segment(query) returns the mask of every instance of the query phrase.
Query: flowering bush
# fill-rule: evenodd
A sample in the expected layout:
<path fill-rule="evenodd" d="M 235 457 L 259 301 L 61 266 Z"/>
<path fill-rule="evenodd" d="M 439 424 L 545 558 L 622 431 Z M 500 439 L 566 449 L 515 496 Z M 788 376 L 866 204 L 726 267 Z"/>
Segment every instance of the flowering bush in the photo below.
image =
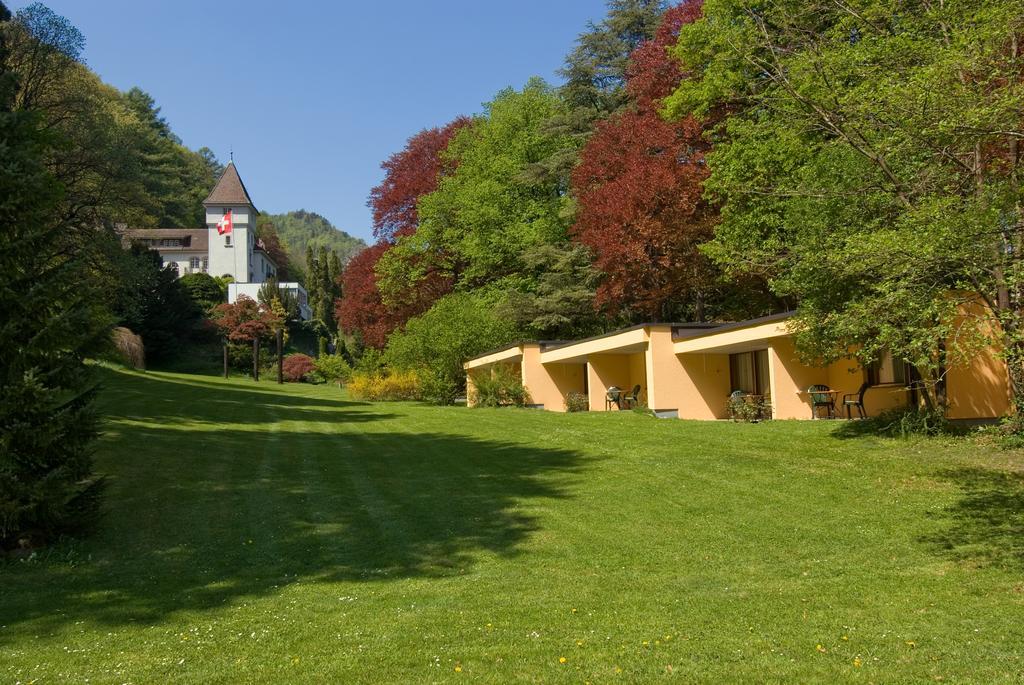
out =
<path fill-rule="evenodd" d="M 565 397 L 565 403 L 567 412 L 581 412 L 589 410 L 589 399 L 586 394 L 575 392 L 570 392 Z"/>
<path fill-rule="evenodd" d="M 286 357 L 283 361 L 283 375 L 285 380 L 289 382 L 301 382 L 307 375 L 314 371 L 315 363 L 313 359 L 307 355 L 303 354 L 294 354 Z"/>
<path fill-rule="evenodd" d="M 417 400 L 421 398 L 420 379 L 414 371 L 399 371 L 388 374 L 380 373 L 355 373 L 351 378 L 347 386 L 350 393 L 354 398 L 373 401 L 388 401 Z"/>

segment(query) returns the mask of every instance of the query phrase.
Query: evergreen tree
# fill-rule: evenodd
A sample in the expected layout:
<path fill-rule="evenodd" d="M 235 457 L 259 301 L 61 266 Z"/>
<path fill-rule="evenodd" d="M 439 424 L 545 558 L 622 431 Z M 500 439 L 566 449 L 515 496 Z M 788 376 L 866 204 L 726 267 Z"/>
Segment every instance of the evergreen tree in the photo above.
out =
<path fill-rule="evenodd" d="M 587 109 L 603 114 L 613 112 L 628 103 L 625 91 L 626 72 L 631 53 L 642 43 L 653 38 L 665 8 L 664 0 L 609 0 L 607 17 L 598 24 L 590 23 L 585 32 L 578 37 L 576 46 L 566 59 L 566 64 L 559 73 L 567 80 L 562 89 L 563 96 L 571 109 Z"/>
<path fill-rule="evenodd" d="M 19 76 L 11 71 L 5 29 L 12 16 L 0 2 L 0 148 L 4 164 L 0 164 L 0 298 L 0 433 L 0 548 L 34 544 L 87 524 L 96 514 L 103 481 L 92 474 L 91 446 L 98 432 L 90 376 L 82 359 L 107 334 L 109 321 L 95 305 L 100 299 L 92 290 L 86 264 L 92 230 L 61 219 L 62 187 L 45 168 L 45 157 L 56 142 L 41 130 L 39 115 L 15 107 Z"/>

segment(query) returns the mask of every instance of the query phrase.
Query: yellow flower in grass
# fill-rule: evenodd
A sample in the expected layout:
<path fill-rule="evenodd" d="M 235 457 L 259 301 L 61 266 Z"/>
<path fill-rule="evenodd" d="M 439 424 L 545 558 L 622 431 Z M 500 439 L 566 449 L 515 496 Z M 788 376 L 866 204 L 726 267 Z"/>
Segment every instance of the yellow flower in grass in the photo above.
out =
<path fill-rule="evenodd" d="M 454 668 L 454 671 L 458 673 L 461 673 L 462 671 L 462 667 L 460 664 L 456 664 Z"/>
<path fill-rule="evenodd" d="M 561 657 L 559 657 L 559 663 L 564 665 L 565 664 L 567 663 L 567 658 L 563 656 Z"/>
<path fill-rule="evenodd" d="M 853 665 L 859 669 L 862 665 L 862 661 L 860 657 L 856 656 L 853 661 Z"/>
<path fill-rule="evenodd" d="M 817 644 L 816 646 L 816 650 L 820 653 L 826 653 L 827 649 L 822 645 L 821 644 Z"/>
<path fill-rule="evenodd" d="M 582 640 L 578 640 L 576 643 L 577 646 L 580 647 L 584 644 Z"/>

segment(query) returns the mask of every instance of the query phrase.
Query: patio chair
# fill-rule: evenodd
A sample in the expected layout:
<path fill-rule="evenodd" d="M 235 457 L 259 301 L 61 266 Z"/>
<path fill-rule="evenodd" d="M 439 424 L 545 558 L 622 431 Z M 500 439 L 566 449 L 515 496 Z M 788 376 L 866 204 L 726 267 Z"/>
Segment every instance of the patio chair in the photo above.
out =
<path fill-rule="evenodd" d="M 621 410 L 622 390 L 616 386 L 608 387 L 606 394 L 606 411 L 610 411 L 613 404 L 619 409 Z"/>
<path fill-rule="evenodd" d="M 869 382 L 864 382 L 856 393 L 843 395 L 843 405 L 845 408 L 848 419 L 852 419 L 852 409 L 856 407 L 861 419 L 867 419 L 864 403 L 864 398 L 866 391 L 870 386 Z"/>
<path fill-rule="evenodd" d="M 641 390 L 641 385 L 637 384 L 633 388 L 630 394 L 623 397 L 627 408 L 636 408 L 639 403 L 639 397 Z"/>
<path fill-rule="evenodd" d="M 808 388 L 812 406 L 812 419 L 820 417 L 820 408 L 826 408 L 828 418 L 835 418 L 835 399 L 828 385 L 816 384 Z"/>
<path fill-rule="evenodd" d="M 747 393 L 741 390 L 734 390 L 729 396 L 727 403 L 727 408 L 730 416 L 735 422 L 739 417 L 739 410 L 746 402 Z"/>

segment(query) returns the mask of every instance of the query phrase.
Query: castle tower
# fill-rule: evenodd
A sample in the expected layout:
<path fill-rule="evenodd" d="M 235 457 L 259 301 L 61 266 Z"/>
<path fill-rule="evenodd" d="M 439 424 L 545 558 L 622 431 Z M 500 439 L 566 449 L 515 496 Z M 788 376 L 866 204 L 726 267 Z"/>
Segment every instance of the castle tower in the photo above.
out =
<path fill-rule="evenodd" d="M 263 282 L 263 278 L 254 273 L 255 228 L 258 214 L 232 160 L 227 166 L 211 193 L 204 202 L 208 235 L 209 264 L 208 271 L 214 277 L 230 276 L 238 283 Z M 219 235 L 217 227 L 229 210 L 232 215 L 233 228 L 231 234 Z"/>

